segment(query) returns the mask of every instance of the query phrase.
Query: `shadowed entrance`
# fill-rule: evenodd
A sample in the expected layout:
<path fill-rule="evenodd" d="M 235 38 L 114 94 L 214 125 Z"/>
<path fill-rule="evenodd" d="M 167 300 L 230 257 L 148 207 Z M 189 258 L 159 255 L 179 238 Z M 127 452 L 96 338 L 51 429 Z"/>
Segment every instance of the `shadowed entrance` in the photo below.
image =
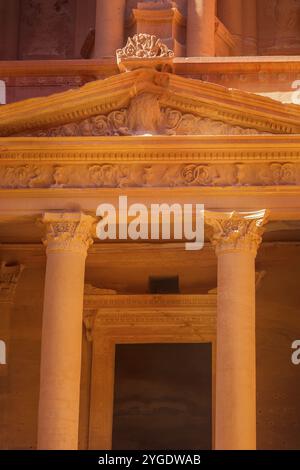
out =
<path fill-rule="evenodd" d="M 150 449 L 210 449 L 212 445 L 212 385 L 212 353 L 210 343 L 202 344 L 136 344 L 116 345 L 114 409 L 113 428 L 113 449 Z"/>

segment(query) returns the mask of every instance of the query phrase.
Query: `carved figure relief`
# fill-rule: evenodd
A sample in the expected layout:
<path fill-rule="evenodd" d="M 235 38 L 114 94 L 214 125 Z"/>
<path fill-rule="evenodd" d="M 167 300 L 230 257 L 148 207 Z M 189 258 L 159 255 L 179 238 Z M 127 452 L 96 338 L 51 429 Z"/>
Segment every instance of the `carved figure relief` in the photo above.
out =
<path fill-rule="evenodd" d="M 73 51 L 73 33 L 75 21 L 75 2 L 68 0 L 52 0 L 48 1 L 32 0 L 23 0 L 21 7 L 21 36 L 20 45 L 23 58 L 65 58 L 71 56 Z"/>
<path fill-rule="evenodd" d="M 289 47 L 295 47 L 295 39 L 298 44 L 299 38 L 300 10 L 300 4 L 299 0 L 268 0 L 263 4 L 261 6 L 262 9 L 273 23 L 273 27 L 266 30 L 269 43 L 271 46 L 271 36 L 273 39 L 273 44 L 276 48 Z M 263 22 L 261 26 L 263 26 Z"/>

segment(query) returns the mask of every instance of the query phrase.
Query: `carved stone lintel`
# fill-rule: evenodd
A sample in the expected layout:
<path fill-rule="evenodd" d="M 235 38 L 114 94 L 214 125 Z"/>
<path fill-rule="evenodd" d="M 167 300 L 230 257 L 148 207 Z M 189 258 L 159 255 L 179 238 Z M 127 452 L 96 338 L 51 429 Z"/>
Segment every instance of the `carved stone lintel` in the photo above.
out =
<path fill-rule="evenodd" d="M 86 331 L 87 339 L 91 342 L 94 338 L 95 330 L 109 328 L 108 335 L 113 335 L 113 329 L 116 328 L 119 335 L 120 329 L 125 327 L 127 331 L 131 331 L 136 327 L 145 327 L 149 328 L 154 325 L 163 328 L 173 326 L 194 328 L 199 331 L 203 325 L 211 332 L 215 332 L 215 314 L 217 301 L 216 296 L 212 294 L 206 295 L 149 294 L 144 294 L 140 295 L 106 295 L 92 296 L 89 302 L 85 303 L 83 319 Z"/>
<path fill-rule="evenodd" d="M 216 251 L 217 255 L 228 252 L 245 251 L 250 252 L 256 255 L 259 246 L 262 240 L 263 226 L 267 222 L 268 214 L 266 210 L 256 212 L 244 213 L 233 212 L 231 213 L 219 213 L 207 212 L 205 218 L 205 223 L 213 229 L 210 235 L 211 241 Z"/>
<path fill-rule="evenodd" d="M 25 266 L 19 264 L 13 265 L 6 264 L 5 262 L 2 262 L 0 268 L 0 303 L 12 303 L 14 299 L 16 288 L 22 272 Z"/>
<path fill-rule="evenodd" d="M 52 213 L 45 213 L 42 220 L 46 227 L 46 234 L 43 242 L 47 249 L 47 253 L 60 252 L 72 252 L 86 255 L 89 246 L 93 243 L 92 232 L 92 227 L 95 222 L 93 217 L 80 213 L 74 213 L 54 212 Z"/>

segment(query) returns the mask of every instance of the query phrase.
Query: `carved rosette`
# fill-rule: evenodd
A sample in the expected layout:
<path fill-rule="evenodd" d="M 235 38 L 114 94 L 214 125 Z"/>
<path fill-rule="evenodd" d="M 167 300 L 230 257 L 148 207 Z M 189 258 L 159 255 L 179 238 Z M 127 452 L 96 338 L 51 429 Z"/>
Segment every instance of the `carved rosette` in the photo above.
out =
<path fill-rule="evenodd" d="M 6 264 L 5 262 L 2 262 L 0 268 L 0 303 L 12 303 L 14 299 L 15 291 L 22 272 L 25 266 L 19 264 L 13 265 Z"/>
<path fill-rule="evenodd" d="M 267 221 L 268 215 L 266 210 L 249 213 L 241 213 L 233 212 L 228 214 L 216 213 L 208 213 L 205 219 L 205 223 L 211 228 L 210 238 L 212 243 L 215 248 L 217 255 L 229 252 L 244 251 L 253 253 L 255 257 L 262 239 L 263 227 Z"/>
<path fill-rule="evenodd" d="M 46 213 L 41 221 L 45 224 L 46 232 L 43 242 L 47 249 L 47 253 L 60 252 L 70 252 L 82 254 L 86 256 L 88 248 L 92 245 L 93 241 L 92 234 L 92 227 L 95 222 L 93 217 L 80 213 Z"/>

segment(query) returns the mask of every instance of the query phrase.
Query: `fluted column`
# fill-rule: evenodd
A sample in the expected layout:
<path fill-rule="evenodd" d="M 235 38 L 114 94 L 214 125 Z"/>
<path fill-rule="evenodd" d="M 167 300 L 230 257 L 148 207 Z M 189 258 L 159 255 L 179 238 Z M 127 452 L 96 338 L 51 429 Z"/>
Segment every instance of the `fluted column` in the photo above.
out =
<path fill-rule="evenodd" d="M 116 49 L 123 47 L 124 37 L 125 8 L 126 4 L 126 0 L 96 0 L 96 27 L 95 40 L 94 57 L 99 58 L 107 56 L 115 56 Z"/>
<path fill-rule="evenodd" d="M 234 49 L 234 55 L 242 55 L 243 51 L 243 6 L 244 0 L 223 0 L 219 5 L 219 16 L 221 20 L 230 32 L 231 33 L 236 45 Z"/>
<path fill-rule="evenodd" d="M 88 248 L 92 242 L 91 233 L 93 218 L 81 213 L 46 213 L 43 218 L 46 230 L 45 243 L 47 255 L 42 335 L 40 385 L 39 415 L 38 422 L 38 449 L 78 449 L 78 432 L 81 362 L 82 322 L 85 263 Z"/>
<path fill-rule="evenodd" d="M 261 241 L 262 227 L 266 220 L 266 211 L 252 213 L 206 213 L 206 222 L 212 229 L 211 239 L 216 251 L 218 259 L 218 276 L 217 339 L 216 376 L 216 398 L 215 447 L 219 450 L 239 450 L 256 448 L 256 366 L 255 333 L 255 258 Z"/>
<path fill-rule="evenodd" d="M 187 25 L 187 57 L 208 56 L 215 56 L 215 22 L 216 8 L 214 0 L 188 0 Z"/>

